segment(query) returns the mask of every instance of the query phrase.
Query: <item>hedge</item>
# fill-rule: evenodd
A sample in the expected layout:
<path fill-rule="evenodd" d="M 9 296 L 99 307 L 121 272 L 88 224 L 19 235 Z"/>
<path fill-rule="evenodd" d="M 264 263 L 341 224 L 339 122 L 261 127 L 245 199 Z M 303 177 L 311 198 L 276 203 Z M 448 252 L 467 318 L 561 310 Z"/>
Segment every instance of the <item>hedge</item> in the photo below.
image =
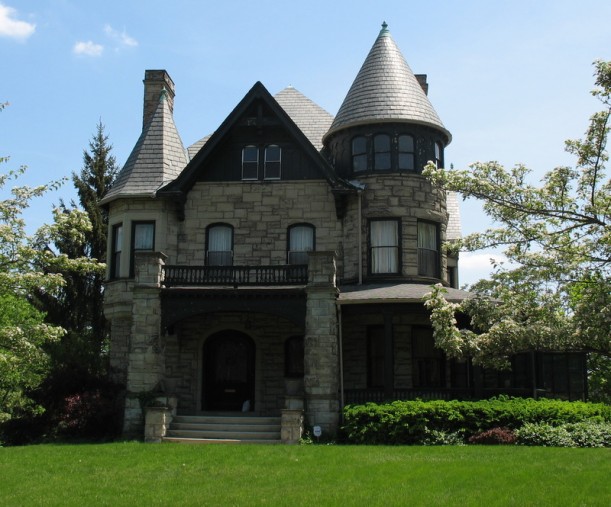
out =
<path fill-rule="evenodd" d="M 349 443 L 362 444 L 420 444 L 429 442 L 431 434 L 444 435 L 461 435 L 464 440 L 488 430 L 501 427 L 516 430 L 528 423 L 555 426 L 586 421 L 597 422 L 611 422 L 611 405 L 544 399 L 537 400 L 520 398 L 499 397 L 493 399 L 477 401 L 445 401 L 441 400 L 427 401 L 397 401 L 385 404 L 368 403 L 363 405 L 347 405 L 344 410 L 343 439 Z"/>

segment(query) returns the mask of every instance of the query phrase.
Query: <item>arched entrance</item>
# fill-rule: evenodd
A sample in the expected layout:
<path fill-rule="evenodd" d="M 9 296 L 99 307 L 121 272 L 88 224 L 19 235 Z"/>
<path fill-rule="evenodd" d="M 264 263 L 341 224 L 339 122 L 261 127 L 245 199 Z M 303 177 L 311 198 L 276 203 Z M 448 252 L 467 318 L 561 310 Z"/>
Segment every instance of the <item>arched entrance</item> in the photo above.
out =
<path fill-rule="evenodd" d="M 241 332 L 233 330 L 226 330 L 211 335 L 206 341 L 203 347 L 203 373 L 202 406 L 204 410 L 213 411 L 231 411 L 254 410 L 255 372 L 255 344 L 249 336 Z"/>

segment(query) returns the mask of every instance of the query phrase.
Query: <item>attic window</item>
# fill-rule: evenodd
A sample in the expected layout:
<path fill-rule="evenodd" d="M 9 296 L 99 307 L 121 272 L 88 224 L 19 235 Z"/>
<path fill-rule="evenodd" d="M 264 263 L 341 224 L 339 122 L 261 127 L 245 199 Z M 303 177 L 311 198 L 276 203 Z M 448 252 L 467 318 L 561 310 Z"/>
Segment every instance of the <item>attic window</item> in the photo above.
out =
<path fill-rule="evenodd" d="M 264 179 L 269 180 L 275 180 L 280 179 L 281 173 L 281 148 L 277 145 L 269 145 L 265 148 L 264 171 Z"/>
<path fill-rule="evenodd" d="M 250 146 L 245 146 L 242 150 L 242 180 L 258 180 L 258 165 L 259 151 L 256 146 L 248 145 Z"/>

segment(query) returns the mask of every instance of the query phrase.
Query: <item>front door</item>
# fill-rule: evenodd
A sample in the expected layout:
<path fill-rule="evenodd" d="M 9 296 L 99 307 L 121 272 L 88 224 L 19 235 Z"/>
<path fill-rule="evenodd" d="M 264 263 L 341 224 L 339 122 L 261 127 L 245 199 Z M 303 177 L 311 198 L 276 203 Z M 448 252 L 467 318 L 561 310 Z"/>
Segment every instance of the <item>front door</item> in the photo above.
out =
<path fill-rule="evenodd" d="M 204 367 L 203 382 L 203 395 L 202 406 L 204 410 L 217 411 L 249 411 L 254 409 L 255 345 L 251 338 L 245 334 L 231 329 L 213 334 L 206 341 L 203 348 L 203 363 Z"/>

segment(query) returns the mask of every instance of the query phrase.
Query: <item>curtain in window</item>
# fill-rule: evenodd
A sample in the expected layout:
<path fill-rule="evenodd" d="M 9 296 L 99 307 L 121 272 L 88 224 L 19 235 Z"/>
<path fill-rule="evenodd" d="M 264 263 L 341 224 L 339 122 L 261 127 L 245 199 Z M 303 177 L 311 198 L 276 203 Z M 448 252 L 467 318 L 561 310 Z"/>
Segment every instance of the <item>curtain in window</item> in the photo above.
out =
<path fill-rule="evenodd" d="M 314 229 L 310 226 L 304 225 L 291 227 L 289 233 L 289 264 L 307 264 L 308 260 L 307 252 L 314 250 Z"/>
<path fill-rule="evenodd" d="M 398 265 L 398 222 L 394 220 L 390 221 L 373 221 L 370 223 L 371 261 L 371 269 L 372 273 L 395 273 L 399 272 Z"/>
<path fill-rule="evenodd" d="M 154 224 L 135 224 L 134 237 L 134 250 L 153 250 L 154 246 Z"/>
<path fill-rule="evenodd" d="M 439 274 L 439 260 L 438 237 L 437 224 L 425 222 L 418 222 L 418 242 L 419 264 L 419 274 L 424 276 L 437 277 Z"/>
<path fill-rule="evenodd" d="M 208 234 L 208 264 L 217 266 L 230 265 L 232 264 L 232 230 L 231 226 L 221 225 L 210 227 Z"/>

